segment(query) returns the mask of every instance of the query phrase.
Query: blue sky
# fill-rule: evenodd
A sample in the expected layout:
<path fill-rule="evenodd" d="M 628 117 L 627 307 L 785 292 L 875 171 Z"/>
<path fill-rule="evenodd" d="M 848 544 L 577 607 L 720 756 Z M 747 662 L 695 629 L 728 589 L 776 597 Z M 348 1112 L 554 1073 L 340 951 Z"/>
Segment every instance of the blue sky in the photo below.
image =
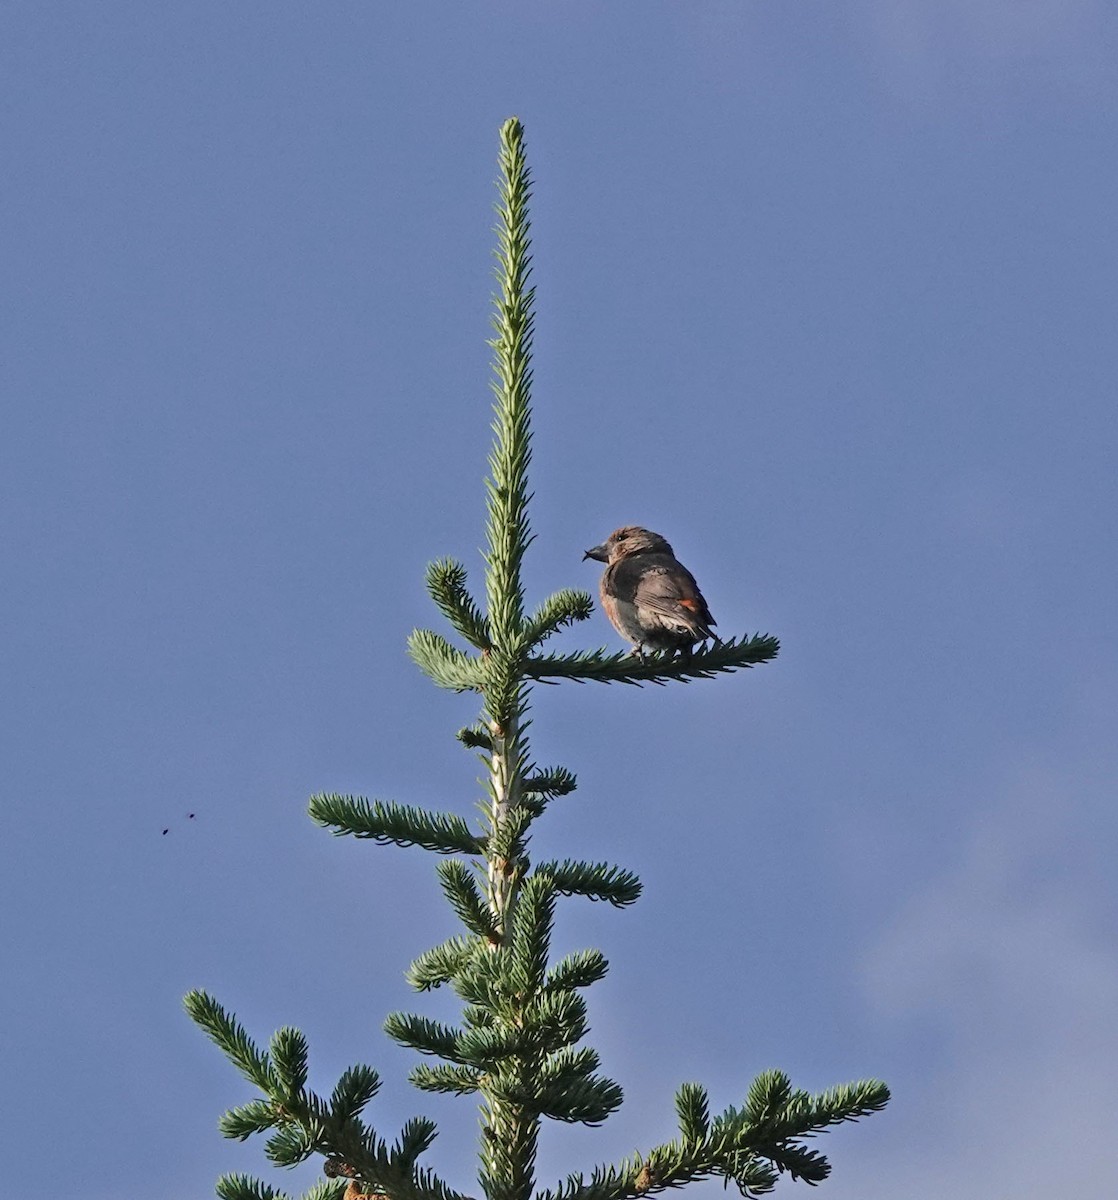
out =
<path fill-rule="evenodd" d="M 372 1062 L 387 1080 L 370 1113 L 389 1133 L 415 1111 L 442 1122 L 432 1159 L 458 1187 L 473 1187 L 475 1120 L 469 1104 L 410 1092 L 407 1055 L 379 1033 L 384 1014 L 413 1003 L 401 975 L 413 956 L 453 930 L 426 855 L 331 839 L 304 815 L 311 791 L 337 790 L 471 811 L 481 768 L 452 738 L 473 702 L 435 690 L 404 656 L 407 632 L 439 620 L 421 585 L 426 562 L 453 554 L 478 573 L 488 429 L 488 334 L 496 133 L 511 113 L 525 120 L 533 172 L 538 319 L 531 596 L 598 581 L 580 553 L 623 522 L 662 531 L 697 576 L 724 633 L 772 632 L 784 645 L 774 665 L 686 688 L 541 688 L 534 711 L 537 757 L 575 769 L 582 785 L 540 825 L 538 853 L 615 860 L 643 876 L 646 896 L 626 914 L 570 902 L 561 911 L 558 948 L 599 945 L 613 970 L 589 995 L 594 1041 L 628 1101 L 602 1130 L 548 1130 L 540 1182 L 670 1137 L 675 1086 L 702 1079 L 718 1107 L 738 1101 L 757 1070 L 778 1065 L 809 1089 L 876 1074 L 895 1089 L 888 1112 L 828 1137 L 831 1200 L 1109 1198 L 1118 1190 L 1114 1151 L 1118 898 L 1113 881 L 1118 705 L 1115 406 L 1118 20 L 1093 0 L 863 0 L 859 3 L 55 4 L 39 0 L 0 13 L 3 445 L 3 963 L 5 1191 L 27 1196 L 50 1174 L 92 1199 L 207 1196 L 221 1171 L 264 1172 L 259 1147 L 220 1140 L 216 1117 L 250 1093 L 180 1011 L 186 989 L 212 989 L 260 1037 L 293 1022 L 312 1039 L 312 1082 L 327 1088 L 351 1060 Z M 599 613 L 563 644 L 621 646 Z"/>

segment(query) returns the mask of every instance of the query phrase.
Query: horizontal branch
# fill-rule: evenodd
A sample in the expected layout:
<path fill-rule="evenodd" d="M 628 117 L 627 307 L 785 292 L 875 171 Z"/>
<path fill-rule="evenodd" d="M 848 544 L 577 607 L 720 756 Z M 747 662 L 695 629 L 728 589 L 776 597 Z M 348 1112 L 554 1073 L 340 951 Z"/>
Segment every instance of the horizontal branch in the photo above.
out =
<path fill-rule="evenodd" d="M 392 1012 L 385 1018 L 383 1027 L 386 1033 L 397 1042 L 421 1053 L 433 1055 L 467 1065 L 458 1050 L 459 1030 L 415 1013 Z"/>
<path fill-rule="evenodd" d="M 481 940 L 475 937 L 456 936 L 420 954 L 409 967 L 405 976 L 410 985 L 418 991 L 426 991 L 440 987 L 454 979 L 477 953 Z"/>
<path fill-rule="evenodd" d="M 770 1193 L 781 1173 L 816 1184 L 830 1175 L 830 1164 L 823 1155 L 801 1143 L 828 1126 L 868 1115 L 883 1108 L 889 1099 L 888 1087 L 877 1079 L 832 1088 L 815 1096 L 792 1090 L 784 1073 L 770 1070 L 756 1079 L 744 1109 L 730 1108 L 709 1124 L 705 1091 L 695 1084 L 684 1084 L 676 1098 L 682 1138 L 613 1164 L 596 1166 L 589 1179 L 576 1173 L 554 1189 L 536 1193 L 536 1200 L 632 1200 L 716 1175 L 733 1182 L 745 1197 Z"/>
<path fill-rule="evenodd" d="M 576 776 L 566 768 L 560 766 L 535 770 L 523 780 L 523 790 L 535 796 L 543 796 L 550 798 L 566 795 L 576 790 L 577 784 Z"/>
<path fill-rule="evenodd" d="M 428 1091 L 464 1095 L 474 1093 L 479 1089 L 482 1072 L 474 1067 L 444 1063 L 433 1066 L 426 1064 L 419 1064 L 411 1069 L 409 1081 L 418 1088 Z"/>
<path fill-rule="evenodd" d="M 530 678 L 540 680 L 570 679 L 575 681 L 620 682 L 639 686 L 645 683 L 664 684 L 672 680 L 684 682 L 748 668 L 775 659 L 780 649 L 779 639 L 768 635 L 758 635 L 716 643 L 708 648 L 695 650 L 690 655 L 650 654 L 642 658 L 632 653 L 609 654 L 606 650 L 529 657 L 524 660 L 524 672 Z"/>
<path fill-rule="evenodd" d="M 608 970 L 608 962 L 598 949 L 589 949 L 573 952 L 562 959 L 548 972 L 544 985 L 547 990 L 558 991 L 586 988 L 603 978 Z"/>
<path fill-rule="evenodd" d="M 479 658 L 471 656 L 455 647 L 445 638 L 431 630 L 417 629 L 408 638 L 408 652 L 421 670 L 440 686 L 455 691 L 482 690 L 483 676 Z"/>
<path fill-rule="evenodd" d="M 488 753 L 492 753 L 493 747 L 492 739 L 488 730 L 483 725 L 475 725 L 465 727 L 457 731 L 456 736 L 461 743 L 468 748 L 483 750 Z"/>
<path fill-rule="evenodd" d="M 605 900 L 617 907 L 624 907 L 635 902 L 641 894 L 642 886 L 637 876 L 628 870 L 607 863 L 590 863 L 567 860 L 563 862 L 548 862 L 539 864 L 533 874 L 537 876 L 547 876 L 557 891 L 565 895 L 582 895 L 594 901 Z"/>
<path fill-rule="evenodd" d="M 464 820 L 456 814 L 436 812 L 415 807 L 339 794 L 316 794 L 310 798 L 308 810 L 313 820 L 334 832 L 336 836 L 348 835 L 376 840 L 379 844 L 414 845 L 443 854 L 479 855 L 484 852 L 485 840 L 472 833 Z"/>

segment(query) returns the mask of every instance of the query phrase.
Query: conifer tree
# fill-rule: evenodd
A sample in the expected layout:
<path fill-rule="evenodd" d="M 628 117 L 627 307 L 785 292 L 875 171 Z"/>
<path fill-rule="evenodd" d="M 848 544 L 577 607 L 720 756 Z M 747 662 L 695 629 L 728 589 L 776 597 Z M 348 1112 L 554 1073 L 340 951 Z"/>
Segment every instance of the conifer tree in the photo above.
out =
<path fill-rule="evenodd" d="M 485 1200 L 629 1200 L 713 1176 L 735 1184 L 746 1198 L 770 1193 L 781 1174 L 813 1184 L 826 1178 L 831 1166 L 807 1141 L 826 1127 L 880 1110 L 888 1100 L 888 1088 L 876 1079 L 844 1085 L 814 1095 L 794 1088 L 784 1072 L 767 1070 L 751 1083 L 741 1104 L 712 1116 L 703 1086 L 685 1082 L 674 1097 L 680 1132 L 674 1140 L 539 1190 L 533 1168 L 543 1119 L 597 1125 L 623 1102 L 620 1085 L 599 1072 L 599 1056 L 584 1040 L 588 1029 L 585 991 L 608 971 L 600 951 L 584 950 L 552 962 L 549 945 L 556 902 L 576 896 L 624 908 L 639 898 L 641 882 L 625 867 L 573 859 L 533 862 L 528 853 L 529 831 L 552 802 L 576 789 L 575 776 L 564 766 L 539 766 L 532 759 L 525 718 L 536 681 L 685 682 L 764 663 L 778 655 L 778 641 L 767 634 L 731 639 L 683 656 L 545 652 L 544 645 L 558 630 L 589 618 L 593 603 L 586 592 L 562 589 L 528 612 L 520 571 L 529 543 L 530 404 L 533 288 L 529 286 L 529 180 L 520 121 L 512 118 L 501 128 L 494 350 L 494 439 L 486 484 L 488 515 L 484 606 L 470 593 L 463 564 L 446 558 L 429 566 L 426 586 L 465 649 L 436 631 L 418 629 L 409 640 L 410 655 L 436 685 L 480 696 L 481 718 L 456 736 L 486 764 L 488 796 L 480 828 L 458 814 L 347 795 L 321 794 L 310 799 L 311 818 L 332 832 L 436 853 L 438 882 L 463 932 L 419 954 L 406 976 L 418 992 L 449 986 L 463 1001 L 460 1023 L 450 1026 L 409 1011 L 387 1016 L 387 1035 L 434 1061 L 415 1065 L 410 1080 L 418 1089 L 476 1097 L 482 1118 L 479 1181 Z M 236 1018 L 204 991 L 186 996 L 187 1011 L 260 1094 L 223 1114 L 219 1130 L 234 1140 L 268 1133 L 263 1152 L 273 1164 L 286 1167 L 322 1155 L 324 1177 L 303 1200 L 467 1200 L 477 1189 L 460 1191 L 419 1162 L 437 1132 L 427 1117 L 411 1117 L 391 1143 L 364 1115 L 380 1084 L 376 1070 L 358 1063 L 344 1072 L 329 1096 L 310 1090 L 307 1040 L 297 1028 L 282 1027 L 261 1050 Z M 276 1200 L 284 1194 L 246 1175 L 226 1175 L 216 1185 L 221 1200 Z"/>

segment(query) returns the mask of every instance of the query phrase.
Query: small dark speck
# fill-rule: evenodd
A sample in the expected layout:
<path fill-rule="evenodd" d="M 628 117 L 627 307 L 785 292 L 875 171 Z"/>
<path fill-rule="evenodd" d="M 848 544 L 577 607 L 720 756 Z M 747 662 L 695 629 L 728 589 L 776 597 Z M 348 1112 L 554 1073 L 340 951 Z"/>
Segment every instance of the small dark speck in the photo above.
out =
<path fill-rule="evenodd" d="M 165 827 L 162 831 L 162 835 L 166 835 L 169 831 L 169 829 Z"/>
<path fill-rule="evenodd" d="M 192 812 L 188 814 L 188 819 L 192 819 L 191 820 L 195 819 L 195 813 Z"/>

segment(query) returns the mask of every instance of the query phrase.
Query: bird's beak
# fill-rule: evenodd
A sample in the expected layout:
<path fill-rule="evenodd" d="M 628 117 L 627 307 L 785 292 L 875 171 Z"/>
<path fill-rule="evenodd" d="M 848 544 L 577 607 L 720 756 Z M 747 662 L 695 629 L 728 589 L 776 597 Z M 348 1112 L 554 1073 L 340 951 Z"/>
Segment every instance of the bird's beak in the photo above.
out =
<path fill-rule="evenodd" d="M 600 545 L 590 548 L 584 553 L 583 560 L 592 559 L 602 562 L 608 562 L 609 555 L 605 545 Z"/>

